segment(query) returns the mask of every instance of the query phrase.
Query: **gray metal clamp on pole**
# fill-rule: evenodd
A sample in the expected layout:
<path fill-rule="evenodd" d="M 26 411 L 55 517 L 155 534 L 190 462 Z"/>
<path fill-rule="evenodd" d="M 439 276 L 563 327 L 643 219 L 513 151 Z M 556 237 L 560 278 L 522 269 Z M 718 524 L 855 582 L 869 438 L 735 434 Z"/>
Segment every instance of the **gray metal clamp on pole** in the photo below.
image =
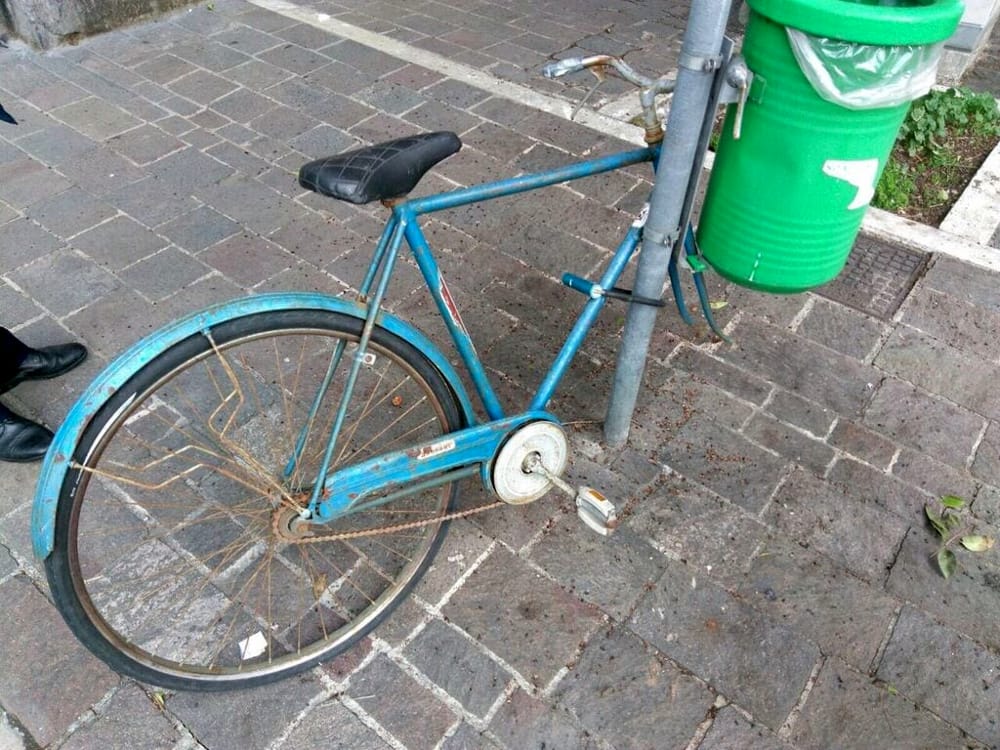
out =
<path fill-rule="evenodd" d="M 712 88 L 722 49 L 731 0 L 693 0 L 682 48 L 675 91 L 672 100 L 664 139 L 657 166 L 657 178 L 644 231 L 634 290 L 637 296 L 659 299 L 662 294 L 673 244 L 682 239 L 684 228 L 680 226 L 688 186 L 699 176 L 695 172 L 700 161 L 698 152 L 704 119 L 715 114 L 707 111 L 712 104 Z M 605 441 L 612 447 L 620 447 L 626 442 L 658 308 L 647 305 L 631 304 L 628 311 L 604 428 Z"/>

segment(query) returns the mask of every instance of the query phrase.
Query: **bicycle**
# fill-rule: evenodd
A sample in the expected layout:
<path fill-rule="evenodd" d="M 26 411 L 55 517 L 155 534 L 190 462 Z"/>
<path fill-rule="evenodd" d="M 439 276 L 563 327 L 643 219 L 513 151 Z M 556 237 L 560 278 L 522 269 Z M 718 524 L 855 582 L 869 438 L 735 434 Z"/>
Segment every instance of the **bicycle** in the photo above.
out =
<path fill-rule="evenodd" d="M 90 650 L 122 674 L 168 688 L 214 690 L 263 684 L 307 669 L 344 651 L 377 626 L 409 593 L 437 553 L 450 520 L 500 505 L 532 502 L 554 487 L 572 494 L 582 521 L 604 535 L 617 526 L 616 507 L 592 488 L 573 489 L 561 477 L 569 460 L 565 432 L 546 406 L 602 307 L 610 297 L 661 307 L 662 300 L 638 297 L 616 285 L 642 238 L 645 213 L 634 221 L 597 282 L 566 274 L 562 281 L 588 300 L 525 412 L 505 414 L 421 229 L 418 216 L 657 160 L 662 132 L 654 97 L 673 88 L 670 78 L 646 79 L 618 58 L 599 56 L 551 64 L 545 75 L 608 67 L 640 87 L 648 146 L 539 173 L 410 200 L 406 196 L 431 167 L 462 147 L 456 134 L 441 131 L 391 141 L 307 164 L 300 169 L 300 183 L 319 193 L 357 203 L 381 200 L 392 211 L 355 301 L 307 293 L 261 294 L 199 311 L 143 339 L 108 366 L 70 411 L 43 465 L 33 516 L 34 547 L 45 566 L 52 596 L 72 631 Z M 383 309 L 384 297 L 404 240 L 412 253 L 487 418 L 481 419 L 455 368 L 425 334 Z M 459 481 L 476 476 L 499 499 L 470 510 L 455 510 Z M 682 245 L 700 283 L 698 261 L 689 230 Z M 679 264 L 676 252 L 669 271 L 676 283 Z"/>

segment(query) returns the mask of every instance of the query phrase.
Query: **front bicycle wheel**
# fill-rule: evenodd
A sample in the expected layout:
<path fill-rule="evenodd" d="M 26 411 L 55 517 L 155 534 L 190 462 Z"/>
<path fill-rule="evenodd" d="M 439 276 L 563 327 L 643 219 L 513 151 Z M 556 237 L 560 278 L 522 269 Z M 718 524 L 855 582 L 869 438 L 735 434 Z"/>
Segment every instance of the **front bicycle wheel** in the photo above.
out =
<path fill-rule="evenodd" d="M 312 491 L 350 362 L 355 359 L 363 321 L 330 311 L 292 310 L 255 314 L 231 320 L 178 343 L 154 357 L 103 403 L 81 436 L 62 487 L 56 516 L 54 549 L 45 564 L 53 598 L 73 631 L 95 654 L 124 674 L 167 688 L 213 690 L 262 684 L 301 671 L 343 651 L 376 626 L 412 589 L 440 545 L 458 488 L 449 483 L 349 515 L 330 525 L 302 526 L 297 517 Z M 377 326 L 365 355 L 334 454 L 333 469 L 461 428 L 463 416 L 451 387 L 425 355 L 399 337 Z"/>

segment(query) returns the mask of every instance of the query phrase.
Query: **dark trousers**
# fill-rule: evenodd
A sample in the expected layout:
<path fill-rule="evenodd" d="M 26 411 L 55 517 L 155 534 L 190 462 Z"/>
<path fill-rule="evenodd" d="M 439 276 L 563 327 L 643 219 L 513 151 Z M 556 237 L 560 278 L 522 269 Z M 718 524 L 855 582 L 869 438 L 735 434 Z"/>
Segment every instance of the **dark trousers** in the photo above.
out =
<path fill-rule="evenodd" d="M 18 369 L 25 355 L 29 352 L 30 348 L 22 342 L 6 328 L 0 327 L 0 382 L 12 377 Z"/>

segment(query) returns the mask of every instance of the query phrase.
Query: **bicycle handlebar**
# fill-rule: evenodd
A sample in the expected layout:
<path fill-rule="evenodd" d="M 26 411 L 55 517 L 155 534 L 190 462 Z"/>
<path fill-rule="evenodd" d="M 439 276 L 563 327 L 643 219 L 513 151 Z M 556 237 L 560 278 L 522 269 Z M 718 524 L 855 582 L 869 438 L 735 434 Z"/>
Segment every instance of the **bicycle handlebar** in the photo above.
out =
<path fill-rule="evenodd" d="M 587 68 L 610 66 L 625 80 L 641 88 L 649 88 L 661 83 L 640 74 L 620 58 L 603 54 L 584 58 L 577 57 L 568 58 L 545 65 L 542 69 L 542 74 L 547 78 L 556 78 L 571 73 L 579 72 Z"/>

